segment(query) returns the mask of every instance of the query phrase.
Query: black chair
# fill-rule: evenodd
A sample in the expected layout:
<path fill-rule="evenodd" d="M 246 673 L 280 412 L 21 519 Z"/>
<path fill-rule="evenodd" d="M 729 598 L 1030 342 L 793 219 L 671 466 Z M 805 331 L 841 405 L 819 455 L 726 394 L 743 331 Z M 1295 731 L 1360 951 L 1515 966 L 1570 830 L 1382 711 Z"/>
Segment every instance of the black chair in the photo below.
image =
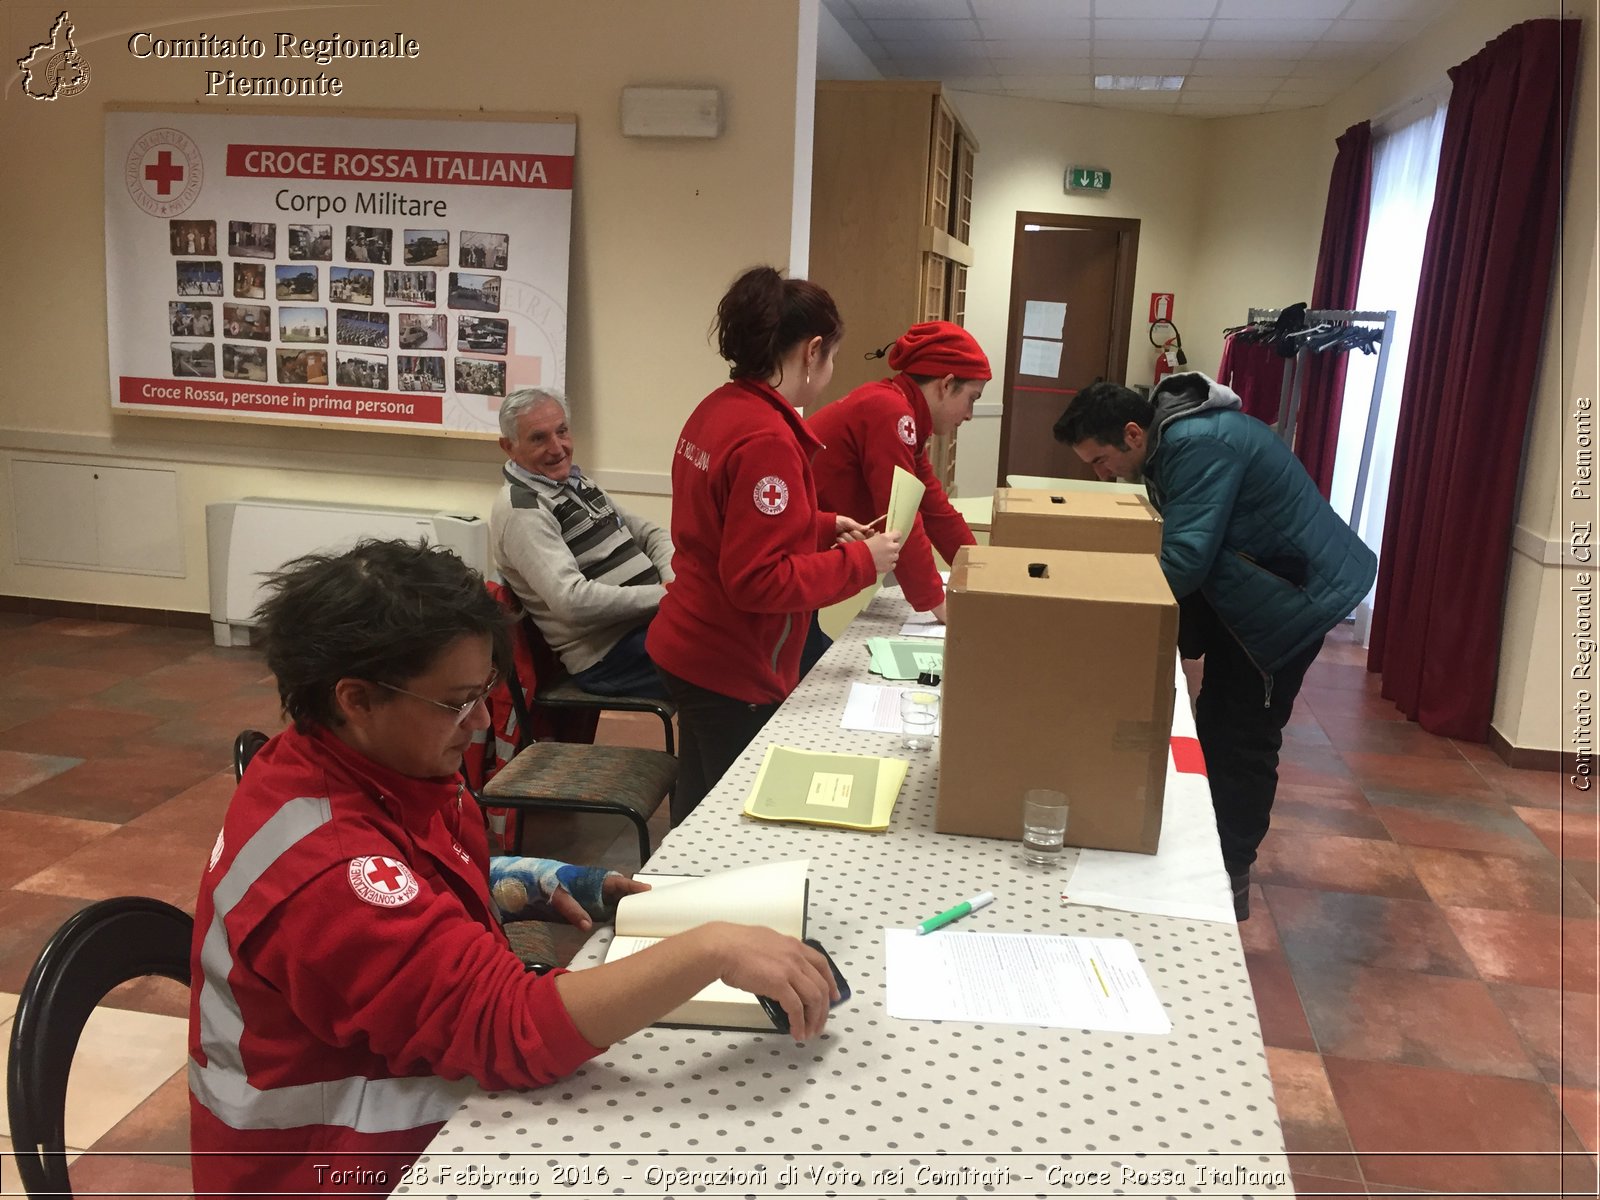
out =
<path fill-rule="evenodd" d="M 233 760 L 236 782 L 242 779 L 243 773 L 255 755 L 270 739 L 267 735 L 259 731 L 247 729 L 239 734 L 234 743 L 233 750 Z"/>
<path fill-rule="evenodd" d="M 574 709 L 596 711 L 629 711 L 654 713 L 663 724 L 665 753 L 675 754 L 675 735 L 673 722 L 677 709 L 671 700 L 640 696 L 607 696 L 585 690 L 568 674 L 532 619 L 524 613 L 517 624 L 529 648 L 539 684 L 534 698 L 536 703 L 552 709 Z"/>
<path fill-rule="evenodd" d="M 189 984 L 193 917 L 162 901 L 144 897 L 122 897 L 93 903 L 67 920 L 44 947 L 23 988 L 13 1022 L 7 1079 L 10 1134 L 23 1186 L 28 1196 L 73 1196 L 66 1166 L 65 1110 L 69 1070 L 82 1031 L 93 1009 L 113 988 L 129 980 L 154 975 Z"/>
<path fill-rule="evenodd" d="M 520 847 L 524 812 L 538 810 L 612 815 L 627 819 L 636 829 L 641 865 L 649 859 L 650 847 L 648 820 L 675 788 L 679 762 L 672 753 L 641 748 L 530 740 L 531 708 L 514 670 L 504 675 L 522 740 L 515 757 L 488 780 L 477 800 L 485 806 L 511 808 L 516 815 L 511 844 Z M 670 736 L 670 716 L 666 719 Z"/>

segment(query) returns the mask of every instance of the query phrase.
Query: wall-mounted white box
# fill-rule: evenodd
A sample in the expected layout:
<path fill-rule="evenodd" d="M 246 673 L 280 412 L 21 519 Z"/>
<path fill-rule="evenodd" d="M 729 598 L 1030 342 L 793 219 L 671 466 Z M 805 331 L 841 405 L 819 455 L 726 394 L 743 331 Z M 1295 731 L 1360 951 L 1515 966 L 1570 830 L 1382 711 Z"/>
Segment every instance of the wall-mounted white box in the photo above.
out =
<path fill-rule="evenodd" d="M 626 87 L 621 92 L 620 115 L 623 135 L 633 137 L 715 138 L 722 133 L 722 107 L 720 89 L 689 87 Z"/>

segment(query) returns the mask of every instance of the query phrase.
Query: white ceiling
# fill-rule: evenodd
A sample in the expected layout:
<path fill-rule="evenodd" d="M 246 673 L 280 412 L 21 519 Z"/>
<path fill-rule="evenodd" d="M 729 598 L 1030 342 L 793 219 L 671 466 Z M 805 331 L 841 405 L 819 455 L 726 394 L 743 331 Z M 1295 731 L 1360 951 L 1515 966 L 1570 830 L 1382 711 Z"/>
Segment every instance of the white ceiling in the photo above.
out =
<path fill-rule="evenodd" d="M 936 79 L 955 89 L 1198 117 L 1218 117 L 1314 107 L 1332 100 L 1454 5 L 1457 0 L 823 0 L 824 5 L 885 78 Z M 1186 75 L 1179 92 L 1106 92 L 1093 89 L 1094 75 Z"/>

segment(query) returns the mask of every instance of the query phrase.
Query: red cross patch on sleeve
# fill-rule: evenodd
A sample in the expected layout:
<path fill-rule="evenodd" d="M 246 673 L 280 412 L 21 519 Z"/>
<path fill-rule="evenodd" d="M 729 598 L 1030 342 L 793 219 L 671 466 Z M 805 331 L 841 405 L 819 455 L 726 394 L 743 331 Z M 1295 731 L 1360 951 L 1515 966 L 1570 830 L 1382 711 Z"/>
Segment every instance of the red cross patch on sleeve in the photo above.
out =
<path fill-rule="evenodd" d="M 361 900 L 378 907 L 398 907 L 410 902 L 419 894 L 419 885 L 415 876 L 405 864 L 385 856 L 370 856 L 351 860 L 347 877 L 353 890 Z"/>
<path fill-rule="evenodd" d="M 916 443 L 916 432 L 914 420 L 910 413 L 899 417 L 897 424 L 897 433 L 901 441 L 909 447 L 914 447 Z"/>
<path fill-rule="evenodd" d="M 754 488 L 754 502 L 759 511 L 768 515 L 779 515 L 786 509 L 789 497 L 789 487 L 783 479 L 773 474 L 761 479 Z"/>

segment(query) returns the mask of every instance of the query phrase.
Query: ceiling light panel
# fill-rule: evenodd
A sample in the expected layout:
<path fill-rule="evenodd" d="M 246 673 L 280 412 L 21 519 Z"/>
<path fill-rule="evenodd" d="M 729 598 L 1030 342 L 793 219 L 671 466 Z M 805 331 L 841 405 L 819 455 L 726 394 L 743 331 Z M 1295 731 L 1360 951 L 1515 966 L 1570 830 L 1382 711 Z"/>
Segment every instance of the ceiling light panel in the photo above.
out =
<path fill-rule="evenodd" d="M 1094 81 L 1096 90 L 1106 92 L 1165 92 L 1174 93 L 1181 89 L 1184 83 L 1184 77 L 1180 75 L 1096 75 Z"/>

